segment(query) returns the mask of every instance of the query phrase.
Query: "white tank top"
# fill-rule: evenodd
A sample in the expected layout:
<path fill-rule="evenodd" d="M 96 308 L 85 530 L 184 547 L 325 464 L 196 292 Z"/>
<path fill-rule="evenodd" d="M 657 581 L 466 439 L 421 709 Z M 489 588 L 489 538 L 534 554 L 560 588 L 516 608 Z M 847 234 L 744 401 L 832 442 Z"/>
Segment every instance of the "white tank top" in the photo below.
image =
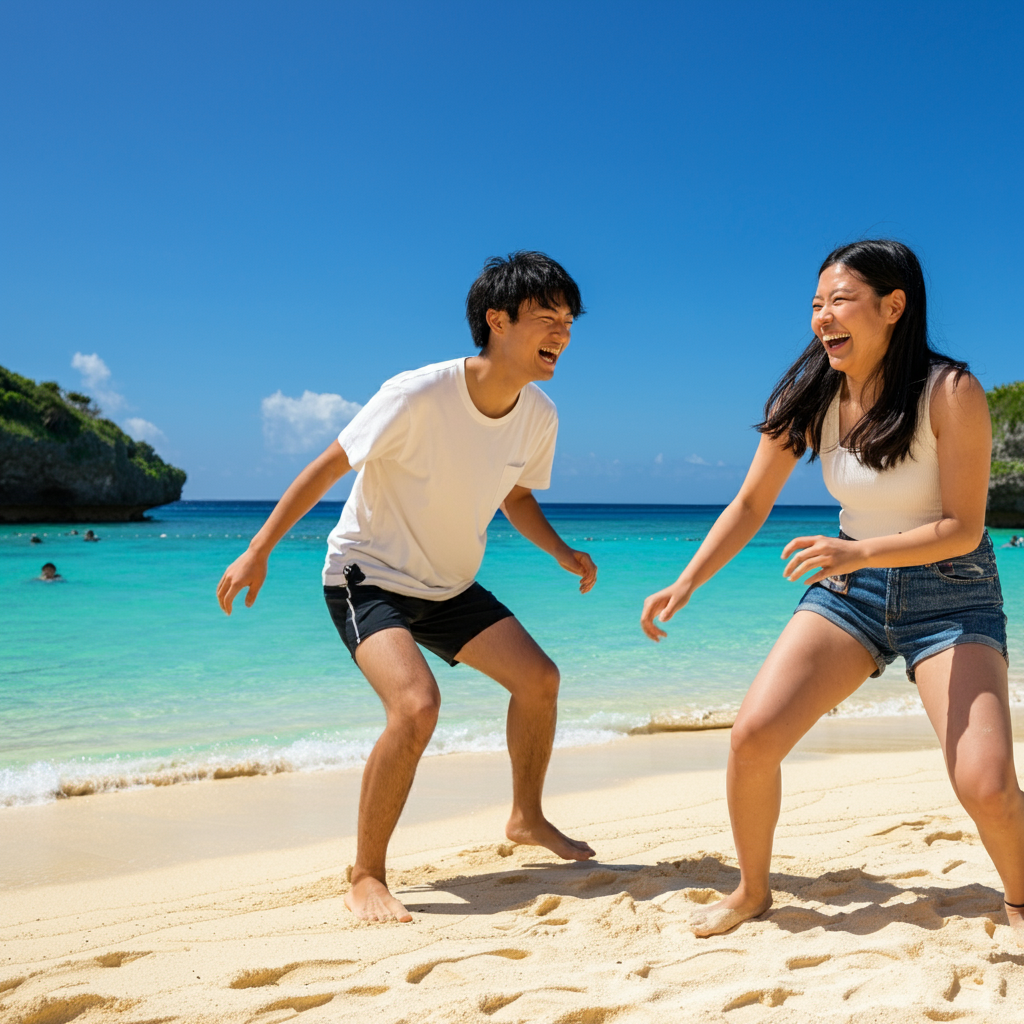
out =
<path fill-rule="evenodd" d="M 936 439 L 930 423 L 930 400 L 935 383 L 944 368 L 943 364 L 933 364 L 928 381 L 920 400 L 917 427 L 908 458 L 896 466 L 883 471 L 876 471 L 861 464 L 853 452 L 839 445 L 839 393 L 830 407 L 823 423 L 820 456 L 824 482 L 829 492 L 841 504 L 840 527 L 847 536 L 859 540 L 901 533 L 938 520 L 943 517 Z"/>

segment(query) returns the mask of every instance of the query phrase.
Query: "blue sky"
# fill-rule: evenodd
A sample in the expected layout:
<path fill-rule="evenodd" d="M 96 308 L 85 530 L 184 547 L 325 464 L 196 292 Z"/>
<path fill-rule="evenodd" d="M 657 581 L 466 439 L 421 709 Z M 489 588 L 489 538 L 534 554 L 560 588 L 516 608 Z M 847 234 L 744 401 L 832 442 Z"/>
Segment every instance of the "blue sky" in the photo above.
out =
<path fill-rule="evenodd" d="M 486 256 L 537 247 L 559 258 L 580 283 L 588 309 L 548 391 L 560 406 L 561 430 L 551 500 L 725 502 L 733 495 L 757 440 L 750 429 L 773 382 L 809 338 L 809 306 L 819 260 L 836 244 L 866 235 L 893 235 L 914 246 L 928 270 L 933 333 L 940 347 L 969 360 L 986 387 L 1024 377 L 1020 322 L 1024 5 L 1016 3 L 468 3 L 222 2 L 4 2 L 0 2 L 0 363 L 25 375 L 91 391 L 109 413 L 189 472 L 190 498 L 272 498 L 381 381 L 403 369 L 472 352 L 462 312 L 465 293 Z M 817 468 L 802 466 L 783 496 L 790 502 L 827 500 Z"/>

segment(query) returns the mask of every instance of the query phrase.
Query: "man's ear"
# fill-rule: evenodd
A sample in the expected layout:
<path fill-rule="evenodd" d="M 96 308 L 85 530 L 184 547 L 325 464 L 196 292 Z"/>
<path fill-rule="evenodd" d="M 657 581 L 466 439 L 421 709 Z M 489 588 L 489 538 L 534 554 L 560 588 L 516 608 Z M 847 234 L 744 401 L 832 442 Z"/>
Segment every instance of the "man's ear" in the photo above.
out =
<path fill-rule="evenodd" d="M 501 335 L 507 330 L 510 320 L 507 313 L 503 310 L 488 309 L 485 316 L 486 321 L 492 334 Z"/>

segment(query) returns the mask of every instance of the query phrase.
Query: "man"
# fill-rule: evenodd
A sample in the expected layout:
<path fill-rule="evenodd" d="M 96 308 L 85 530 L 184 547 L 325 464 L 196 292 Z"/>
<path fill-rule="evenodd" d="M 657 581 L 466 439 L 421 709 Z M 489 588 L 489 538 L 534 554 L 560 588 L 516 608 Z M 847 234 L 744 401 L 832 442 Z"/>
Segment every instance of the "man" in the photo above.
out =
<path fill-rule="evenodd" d="M 548 487 L 558 423 L 554 405 L 533 382 L 549 380 L 569 341 L 572 323 L 583 311 L 578 286 L 559 264 L 539 252 L 521 252 L 489 260 L 467 297 L 467 318 L 479 354 L 404 373 L 386 382 L 333 443 L 296 478 L 246 552 L 227 569 L 218 587 L 218 601 L 229 615 L 234 597 L 247 586 L 246 606 L 252 605 L 266 576 L 268 556 L 279 539 L 351 468 L 359 472 L 339 523 L 330 536 L 323 578 L 326 602 L 341 637 L 385 707 L 387 724 L 364 767 L 359 813 L 357 854 L 346 904 L 359 919 L 411 921 L 410 913 L 387 889 L 385 867 L 387 847 L 437 719 L 441 695 L 417 642 L 452 664 L 464 663 L 493 678 L 510 691 L 506 736 L 513 769 L 513 806 L 505 836 L 515 842 L 543 846 L 566 860 L 586 860 L 595 854 L 588 844 L 565 837 L 542 814 L 541 793 L 554 738 L 559 677 L 556 667 L 503 604 L 474 581 L 485 549 L 487 526 L 499 505 L 519 532 L 580 578 L 579 590 L 585 594 L 595 584 L 596 568 L 588 554 L 568 548 L 547 521 L 531 491 Z"/>

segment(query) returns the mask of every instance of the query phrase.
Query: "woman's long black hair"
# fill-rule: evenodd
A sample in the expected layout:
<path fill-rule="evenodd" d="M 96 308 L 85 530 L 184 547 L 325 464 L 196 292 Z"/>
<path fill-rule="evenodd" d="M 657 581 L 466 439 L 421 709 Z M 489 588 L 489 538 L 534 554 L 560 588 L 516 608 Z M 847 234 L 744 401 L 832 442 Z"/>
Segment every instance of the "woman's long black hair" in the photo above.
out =
<path fill-rule="evenodd" d="M 881 298 L 900 288 L 906 293 L 906 306 L 894 329 L 888 349 L 876 373 L 881 377 L 881 386 L 874 405 L 840 442 L 845 447 L 855 451 L 861 464 L 879 471 L 899 464 L 908 457 L 918 422 L 919 403 L 933 363 L 944 363 L 957 370 L 957 382 L 968 365 L 932 350 L 928 341 L 925 282 L 918 258 L 906 245 L 892 239 L 858 241 L 833 250 L 822 263 L 818 275 L 833 264 L 842 264 L 860 276 Z M 764 419 L 755 429 L 775 440 L 785 438 L 784 446 L 800 458 L 810 444 L 813 460 L 820 452 L 824 418 L 841 386 L 844 374 L 832 368 L 822 342 L 816 337 L 775 386 L 765 406 Z"/>

